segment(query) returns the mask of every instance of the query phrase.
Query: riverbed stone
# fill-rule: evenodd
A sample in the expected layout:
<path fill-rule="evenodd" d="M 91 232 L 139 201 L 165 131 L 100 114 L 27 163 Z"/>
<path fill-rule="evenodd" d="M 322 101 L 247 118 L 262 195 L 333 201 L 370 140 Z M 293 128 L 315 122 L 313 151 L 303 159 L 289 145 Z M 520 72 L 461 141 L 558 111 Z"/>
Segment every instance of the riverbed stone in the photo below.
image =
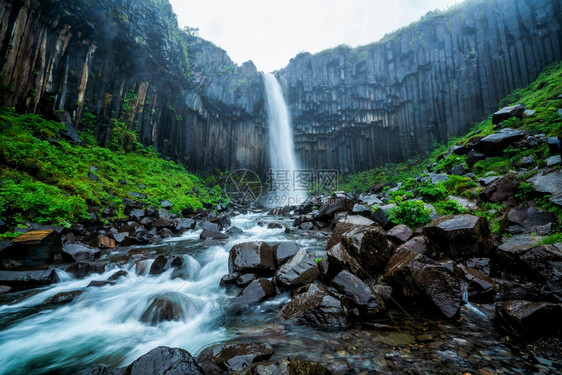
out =
<path fill-rule="evenodd" d="M 345 247 L 340 242 L 328 250 L 327 254 L 328 270 L 328 278 L 332 278 L 343 270 L 349 271 L 363 280 L 369 279 L 370 275 L 359 263 L 357 259 L 349 254 Z"/>
<path fill-rule="evenodd" d="M 276 274 L 275 278 L 278 284 L 279 285 L 290 288 L 310 283 L 320 276 L 320 271 L 314 257 L 304 249 L 300 249 L 293 258 L 279 268 Z"/>
<path fill-rule="evenodd" d="M 316 220 L 321 221 L 329 221 L 333 218 L 336 213 L 341 212 L 352 212 L 354 204 L 354 202 L 346 196 L 339 194 L 335 194 L 330 197 L 327 203 L 321 206 L 318 210 Z"/>
<path fill-rule="evenodd" d="M 289 261 L 292 257 L 296 255 L 299 249 L 297 243 L 294 241 L 285 241 L 287 242 L 282 242 L 273 246 L 274 255 L 275 259 L 275 264 L 279 267 Z"/>
<path fill-rule="evenodd" d="M 332 285 L 346 297 L 352 307 L 358 309 L 360 319 L 388 319 L 388 314 L 384 301 L 376 295 L 370 287 L 355 275 L 345 270 L 343 270 L 332 279 Z"/>
<path fill-rule="evenodd" d="M 470 215 L 465 215 L 445 216 L 435 220 L 423 228 L 423 233 L 427 239 L 427 246 L 430 254 L 438 254 L 442 253 L 456 260 L 480 255 L 484 255 L 488 252 L 490 237 L 490 230 L 486 219 L 480 216 Z"/>
<path fill-rule="evenodd" d="M 389 246 L 386 234 L 380 227 L 358 227 L 344 234 L 342 238 L 342 242 L 348 253 L 356 257 L 359 262 L 366 270 L 372 274 L 380 273 L 385 267 L 391 255 L 391 250 Z"/>
<path fill-rule="evenodd" d="M 461 264 L 456 264 L 454 269 L 458 276 L 468 284 L 468 289 L 469 301 L 483 303 L 493 303 L 497 288 L 492 278 L 485 275 L 474 269 Z"/>
<path fill-rule="evenodd" d="M 394 289 L 405 299 L 412 299 L 423 304 L 427 304 L 433 307 L 445 317 L 449 319 L 456 319 L 459 315 L 461 300 L 461 289 L 459 280 L 456 274 L 437 262 L 421 254 L 403 249 L 396 252 L 390 260 L 384 274 L 385 278 L 390 282 Z"/>
<path fill-rule="evenodd" d="M 280 315 L 287 323 L 308 325 L 320 328 L 331 329 L 342 329 L 347 327 L 349 322 L 348 312 L 340 300 L 331 295 L 321 287 L 314 287 L 295 295 L 281 310 Z"/>
<path fill-rule="evenodd" d="M 229 373 L 242 371 L 254 363 L 265 361 L 269 359 L 274 353 L 274 348 L 269 344 L 265 343 L 233 344 L 223 344 L 210 347 L 203 350 L 197 358 L 198 362 L 205 371 L 207 375 Z"/>
<path fill-rule="evenodd" d="M 513 300 L 496 303 L 496 307 L 494 321 L 496 328 L 502 333 L 522 338 L 526 338 L 537 337 L 543 335 L 558 335 L 562 329 L 562 321 L 560 318 L 562 315 L 562 304 L 543 302 L 534 302 L 518 300 Z"/>
<path fill-rule="evenodd" d="M 49 285 L 58 282 L 59 278 L 55 270 L 51 269 L 46 270 L 17 271 L 7 270 L 0 270 L 0 285 L 5 285 L 17 290 L 39 287 Z"/>
<path fill-rule="evenodd" d="M 190 309 L 197 309 L 187 296 L 177 292 L 168 292 L 154 296 L 148 306 L 140 317 L 140 321 L 154 325 L 166 321 L 178 321 L 187 318 Z"/>
<path fill-rule="evenodd" d="M 77 243 L 70 243 L 64 245 L 62 251 L 72 257 L 73 261 L 91 260 L 100 257 L 101 252 L 99 248 L 94 248 L 83 244 Z"/>
<path fill-rule="evenodd" d="M 0 264 L 6 262 L 14 261 L 18 264 L 20 269 L 38 269 L 51 265 L 57 260 L 72 261 L 72 257 L 67 254 L 62 252 L 61 237 L 59 233 L 52 229 L 46 230 L 32 230 L 20 235 L 12 240 L 12 246 L 4 247 L 0 252 Z"/>
<path fill-rule="evenodd" d="M 276 291 L 274 286 L 271 281 L 264 278 L 261 278 L 253 281 L 241 291 L 239 295 L 232 301 L 233 304 L 241 306 L 250 307 L 271 297 L 275 295 Z"/>
<path fill-rule="evenodd" d="M 71 274 L 76 278 L 80 279 L 94 273 L 101 274 L 106 271 L 106 263 L 102 262 L 92 261 L 82 261 L 71 264 L 67 269 L 67 271 Z"/>
<path fill-rule="evenodd" d="M 273 276 L 276 269 L 274 258 L 274 253 L 273 248 L 266 243 L 259 241 L 247 242 L 234 245 L 231 249 L 229 255 L 229 272 L 250 273 L 255 273 L 264 276 Z"/>
<path fill-rule="evenodd" d="M 416 236 L 401 245 L 397 247 L 396 251 L 401 250 L 399 249 L 404 249 L 415 252 L 421 254 L 426 254 L 427 250 L 426 238 L 423 236 Z"/>
<path fill-rule="evenodd" d="M 141 356 L 125 369 L 125 374 L 146 375 L 206 375 L 197 363 L 195 359 L 188 351 L 178 348 L 172 348 L 160 346 Z"/>

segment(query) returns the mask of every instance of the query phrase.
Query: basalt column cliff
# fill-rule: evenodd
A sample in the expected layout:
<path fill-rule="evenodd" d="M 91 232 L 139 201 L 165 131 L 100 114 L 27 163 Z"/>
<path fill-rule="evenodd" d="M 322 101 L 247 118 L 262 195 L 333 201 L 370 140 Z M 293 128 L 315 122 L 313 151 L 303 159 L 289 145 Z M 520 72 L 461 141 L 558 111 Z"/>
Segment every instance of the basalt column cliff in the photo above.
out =
<path fill-rule="evenodd" d="M 192 170 L 231 170 L 244 167 L 263 173 L 269 166 L 267 151 L 268 137 L 264 99 L 263 77 L 251 62 L 236 66 L 222 49 L 193 35 L 193 30 L 180 30 L 167 0 L 102 0 L 94 2 L 83 0 L 1 0 L 0 5 L 0 99 L 4 105 L 13 106 L 20 112 L 35 112 L 58 117 L 82 131 L 91 131 L 100 144 L 109 144 L 112 130 L 121 123 L 138 133 L 140 142 L 155 146 L 163 155 L 181 162 Z M 338 169 L 343 173 L 355 172 L 393 161 L 402 161 L 430 149 L 433 144 L 467 131 L 473 122 L 479 121 L 497 108 L 500 99 L 515 89 L 531 82 L 543 68 L 562 58 L 562 0 L 469 0 L 445 12 L 431 12 L 420 21 L 394 33 L 374 44 L 353 49 L 342 46 L 316 54 L 301 53 L 276 75 L 283 84 L 293 117 L 296 150 L 304 167 Z"/>
<path fill-rule="evenodd" d="M 523 87 L 533 80 L 544 67 L 560 59 L 562 55 L 561 0 L 488 0 L 466 2 L 445 13 L 430 13 L 419 22 L 395 33 L 374 44 L 353 49 L 342 46 L 313 55 L 306 53 L 298 54 L 280 74 L 285 78 L 295 128 L 297 152 L 307 166 L 319 168 L 337 168 L 344 173 L 355 172 L 393 161 L 403 161 L 416 154 L 430 149 L 432 144 L 466 132 L 472 124 L 497 109 L 499 100 L 517 88 Z"/>
<path fill-rule="evenodd" d="M 101 145 L 110 143 L 110 134 L 116 122 L 125 123 L 129 130 L 136 130 L 142 143 L 155 146 L 163 154 L 183 163 L 192 170 L 220 168 L 224 170 L 244 167 L 263 170 L 266 164 L 267 133 L 264 128 L 262 76 L 250 61 L 238 68 L 222 50 L 206 41 L 192 35 L 191 30 L 179 30 L 170 4 L 165 0 L 102 0 L 98 1 L 30 0 L 2 0 L 0 4 L 0 64 L 3 104 L 24 112 L 35 112 L 69 119 L 78 130 L 91 130 Z"/>

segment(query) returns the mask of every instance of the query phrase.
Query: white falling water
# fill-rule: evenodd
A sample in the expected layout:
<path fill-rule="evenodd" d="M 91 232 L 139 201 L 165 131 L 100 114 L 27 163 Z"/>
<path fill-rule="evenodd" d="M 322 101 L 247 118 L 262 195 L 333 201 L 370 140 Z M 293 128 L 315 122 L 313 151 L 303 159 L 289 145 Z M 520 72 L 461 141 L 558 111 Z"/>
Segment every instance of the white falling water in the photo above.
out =
<path fill-rule="evenodd" d="M 282 88 L 274 75 L 270 73 L 264 73 L 264 82 L 266 94 L 266 101 L 268 117 L 269 133 L 269 153 L 271 164 L 271 180 L 272 184 L 271 189 L 267 203 L 273 206 L 292 205 L 303 203 L 306 198 L 306 192 L 303 188 L 303 183 L 299 180 L 300 172 L 300 167 L 295 154 L 294 143 L 291 118 L 287 104 L 283 95 Z"/>

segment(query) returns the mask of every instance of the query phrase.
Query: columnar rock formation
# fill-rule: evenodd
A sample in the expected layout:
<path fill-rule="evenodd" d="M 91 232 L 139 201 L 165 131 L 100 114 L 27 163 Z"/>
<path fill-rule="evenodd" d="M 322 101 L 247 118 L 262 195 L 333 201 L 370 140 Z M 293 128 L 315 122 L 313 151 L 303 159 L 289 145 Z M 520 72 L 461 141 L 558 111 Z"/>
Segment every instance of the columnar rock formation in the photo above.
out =
<path fill-rule="evenodd" d="M 113 126 L 119 121 L 138 133 L 141 142 L 154 146 L 164 155 L 181 162 L 191 170 L 234 169 L 244 167 L 263 172 L 268 168 L 267 127 L 264 106 L 263 78 L 251 62 L 236 66 L 223 51 L 211 43 L 180 30 L 167 0 L 102 0 L 94 2 L 83 0 L 1 0 L 0 5 L 0 101 L 21 111 L 52 115 L 57 111 L 68 111 L 78 130 L 90 130 L 101 144 L 108 144 Z M 391 161 L 401 161 L 428 150 L 434 143 L 462 133 L 496 108 L 500 99 L 515 89 L 531 82 L 543 68 L 562 58 L 562 0 L 470 0 L 444 13 L 430 13 L 419 22 L 390 35 L 378 43 L 353 49 L 342 46 L 313 55 L 306 53 L 298 54 L 277 76 L 284 82 L 292 111 L 298 153 L 304 167 L 336 168 L 345 173 L 367 169 Z"/>
<path fill-rule="evenodd" d="M 496 109 L 500 100 L 514 90 L 530 83 L 545 66 L 562 59 L 562 2 L 558 0 L 494 0 L 488 1 L 472 0 L 461 4 L 445 13 L 428 13 L 422 20 L 387 37 L 377 43 L 353 49 L 342 46 L 313 55 L 306 53 L 299 54 L 279 74 L 285 78 L 297 137 L 297 151 L 308 166 L 319 168 L 337 168 L 345 173 L 368 169 L 386 162 L 402 161 L 429 149 L 432 144 L 466 132 L 473 122 L 479 121 Z"/>
<path fill-rule="evenodd" d="M 70 2 L 62 0 L 2 0 L 0 4 L 0 40 L 1 98 L 4 105 L 13 106 L 20 111 L 51 115 L 56 111 L 69 111 L 78 130 L 92 130 L 99 143 L 108 145 L 115 120 L 124 122 L 130 130 L 136 130 L 142 143 L 154 145 L 160 152 L 181 162 L 192 169 L 235 169 L 243 166 L 261 170 L 265 168 L 267 136 L 264 126 L 262 77 L 250 61 L 238 68 L 222 50 L 206 41 L 178 29 L 176 18 L 167 0 L 102 0 L 93 2 L 84 0 Z"/>

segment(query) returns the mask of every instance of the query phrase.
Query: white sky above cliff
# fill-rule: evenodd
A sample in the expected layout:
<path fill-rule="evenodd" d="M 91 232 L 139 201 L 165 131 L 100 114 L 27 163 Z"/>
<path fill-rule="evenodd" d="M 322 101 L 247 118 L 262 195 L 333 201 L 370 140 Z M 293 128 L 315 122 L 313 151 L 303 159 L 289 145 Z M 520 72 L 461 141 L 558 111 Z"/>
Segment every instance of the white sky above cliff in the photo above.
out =
<path fill-rule="evenodd" d="M 291 58 L 303 51 L 314 53 L 343 44 L 348 44 L 353 47 L 377 41 L 386 34 L 417 20 L 428 11 L 436 9 L 445 9 L 461 1 L 459 0 L 258 0 L 170 0 L 178 19 L 179 26 L 199 27 L 199 35 L 227 51 L 232 60 L 239 65 L 248 60 L 252 60 L 260 71 L 273 71 L 286 66 Z"/>

